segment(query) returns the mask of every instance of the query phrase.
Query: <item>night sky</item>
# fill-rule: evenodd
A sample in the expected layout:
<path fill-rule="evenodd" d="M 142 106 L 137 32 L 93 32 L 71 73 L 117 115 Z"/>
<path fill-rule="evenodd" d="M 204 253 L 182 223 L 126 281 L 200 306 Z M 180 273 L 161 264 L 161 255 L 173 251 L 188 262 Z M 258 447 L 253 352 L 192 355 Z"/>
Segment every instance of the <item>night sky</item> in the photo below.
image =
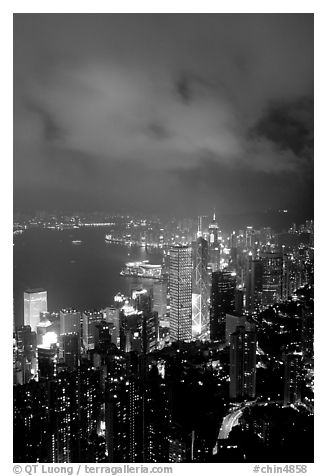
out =
<path fill-rule="evenodd" d="M 52 210 L 56 209 L 191 215 L 206 213 L 215 207 L 217 214 L 254 213 L 269 208 L 288 208 L 308 218 L 313 215 L 313 14 L 127 14 L 15 14 L 14 20 L 14 211 Z"/>

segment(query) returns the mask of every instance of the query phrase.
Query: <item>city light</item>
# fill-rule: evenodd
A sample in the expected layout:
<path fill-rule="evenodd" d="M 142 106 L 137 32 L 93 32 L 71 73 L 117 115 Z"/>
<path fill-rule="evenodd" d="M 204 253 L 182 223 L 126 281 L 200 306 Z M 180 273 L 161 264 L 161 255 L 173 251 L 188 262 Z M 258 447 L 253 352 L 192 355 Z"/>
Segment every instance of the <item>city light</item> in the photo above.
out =
<path fill-rule="evenodd" d="M 51 345 L 53 344 L 57 344 L 58 340 L 58 337 L 56 333 L 54 332 L 47 332 L 43 337 L 43 346 L 50 348 Z"/>

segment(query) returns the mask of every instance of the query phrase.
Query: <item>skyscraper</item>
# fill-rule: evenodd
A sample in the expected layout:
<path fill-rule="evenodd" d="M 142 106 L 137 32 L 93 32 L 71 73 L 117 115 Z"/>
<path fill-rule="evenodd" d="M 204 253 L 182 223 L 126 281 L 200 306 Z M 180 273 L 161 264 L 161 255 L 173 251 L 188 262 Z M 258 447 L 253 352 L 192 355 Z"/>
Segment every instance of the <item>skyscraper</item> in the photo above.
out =
<path fill-rule="evenodd" d="M 235 276 L 231 273 L 226 271 L 217 271 L 212 274 L 211 301 L 210 306 L 210 339 L 215 341 L 218 340 L 224 343 L 225 339 L 225 319 L 226 313 L 230 313 L 234 311 L 235 292 L 236 284 Z"/>
<path fill-rule="evenodd" d="M 112 324 L 111 333 L 111 342 L 117 346 L 118 348 L 120 344 L 120 326 L 119 309 L 114 307 L 106 307 L 103 312 L 106 322 Z"/>
<path fill-rule="evenodd" d="M 262 259 L 263 263 L 262 293 L 262 303 L 265 307 L 273 304 L 278 301 L 282 298 L 283 288 L 283 257 L 281 253 L 273 253 L 269 252 L 264 254 Z"/>
<path fill-rule="evenodd" d="M 242 326 L 238 326 L 235 331 L 230 336 L 230 398 L 233 399 L 254 398 L 256 391 L 256 333 L 254 324 L 247 324 L 246 327 Z"/>
<path fill-rule="evenodd" d="M 295 404 L 301 402 L 301 358 L 302 358 L 301 354 L 295 352 L 284 355 L 285 368 L 284 375 L 284 405 Z"/>
<path fill-rule="evenodd" d="M 209 326 L 209 300 L 210 296 L 209 289 L 209 281 L 207 268 L 208 264 L 208 242 L 200 236 L 193 245 L 193 271 L 192 294 L 192 332 L 194 337 L 207 331 Z"/>
<path fill-rule="evenodd" d="M 158 312 L 158 316 L 160 320 L 164 318 L 166 314 L 167 310 L 167 282 L 163 280 L 160 280 L 153 283 L 153 310 L 157 312 Z"/>
<path fill-rule="evenodd" d="M 240 315 L 228 314 L 227 312 L 226 316 L 225 337 L 226 344 L 230 345 L 230 336 L 236 331 L 237 327 L 244 326 L 245 326 L 246 320 L 246 316 Z"/>
<path fill-rule="evenodd" d="M 307 306 L 303 308 L 301 318 L 302 322 L 301 333 L 301 346 L 303 354 L 303 358 L 306 363 L 311 363 L 313 366 L 314 351 L 313 353 L 314 331 L 314 315 L 313 310 Z"/>
<path fill-rule="evenodd" d="M 15 336 L 17 348 L 16 351 L 17 353 L 16 357 L 15 370 L 16 377 L 19 377 L 19 381 L 22 383 L 28 383 L 32 377 L 36 374 L 37 365 L 36 360 L 36 336 L 35 332 L 31 332 L 30 326 L 20 326 L 16 328 Z"/>
<path fill-rule="evenodd" d="M 171 340 L 176 341 L 189 341 L 192 337 L 192 251 L 191 247 L 182 245 L 175 245 L 170 250 L 170 267 L 169 276 L 170 298 L 170 332 Z"/>
<path fill-rule="evenodd" d="M 209 225 L 209 262 L 211 265 L 212 271 L 218 271 L 220 268 L 220 245 L 218 237 L 218 234 L 219 230 L 218 225 L 216 221 L 215 213 L 214 212 L 212 221 Z"/>
<path fill-rule="evenodd" d="M 60 335 L 74 333 L 81 335 L 81 313 L 73 309 L 64 309 L 60 311 Z"/>
<path fill-rule="evenodd" d="M 43 289 L 29 289 L 24 292 L 24 326 L 30 325 L 32 332 L 36 332 L 38 324 L 40 323 L 40 312 L 47 312 L 47 292 Z"/>
<path fill-rule="evenodd" d="M 262 297 L 263 275 L 263 265 L 262 261 L 257 259 L 253 259 L 252 254 L 253 253 L 249 253 L 248 257 L 246 277 L 246 309 L 251 315 L 261 303 Z"/>
<path fill-rule="evenodd" d="M 57 369 L 59 357 L 59 349 L 57 344 L 52 344 L 48 346 L 46 345 L 38 346 L 38 362 L 39 380 L 49 379 L 54 378 L 57 374 Z"/>
<path fill-rule="evenodd" d="M 105 319 L 102 312 L 93 311 L 84 311 L 82 315 L 83 319 L 83 344 L 86 350 L 90 350 L 94 349 L 98 341 L 99 333 L 97 326 L 98 323 Z"/>
<path fill-rule="evenodd" d="M 105 401 L 106 439 L 106 444 L 108 456 L 108 462 L 141 462 L 143 459 L 143 401 L 140 380 L 134 376 L 123 374 L 119 380 L 108 371 L 108 377 L 106 382 Z"/>
<path fill-rule="evenodd" d="M 68 368 L 77 369 L 80 353 L 80 335 L 76 333 L 71 333 L 69 334 L 64 334 L 62 337 L 62 341 L 63 357 L 65 364 Z"/>

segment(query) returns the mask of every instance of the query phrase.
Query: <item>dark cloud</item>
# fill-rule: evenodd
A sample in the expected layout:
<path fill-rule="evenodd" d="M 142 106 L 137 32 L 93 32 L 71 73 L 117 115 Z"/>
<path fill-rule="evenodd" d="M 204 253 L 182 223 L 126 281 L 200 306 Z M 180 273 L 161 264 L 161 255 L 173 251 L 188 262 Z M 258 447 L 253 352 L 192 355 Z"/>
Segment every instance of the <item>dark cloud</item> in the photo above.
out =
<path fill-rule="evenodd" d="M 161 140 L 169 139 L 172 135 L 171 131 L 163 124 L 158 122 L 153 122 L 148 126 L 147 131 L 150 137 L 153 137 L 154 139 Z"/>
<path fill-rule="evenodd" d="M 190 102 L 192 98 L 191 85 L 191 78 L 186 75 L 182 75 L 180 79 L 177 82 L 176 86 L 177 92 L 183 102 L 188 103 Z"/>
<path fill-rule="evenodd" d="M 263 136 L 274 142 L 279 147 L 283 150 L 290 150 L 297 156 L 308 158 L 308 160 L 313 160 L 314 139 L 313 130 L 314 121 L 313 120 L 313 100 L 309 98 L 303 98 L 296 102 L 279 104 L 271 106 L 257 124 L 253 133 Z"/>
<path fill-rule="evenodd" d="M 127 14 L 16 14 L 14 20 L 14 183 L 16 207 L 50 208 L 82 206 L 102 209 L 168 212 L 173 209 L 185 214 L 217 204 L 227 212 L 261 206 L 301 206 L 307 200 L 306 209 L 312 208 L 313 114 L 313 15 L 307 14 L 213 14 L 207 15 Z"/>
<path fill-rule="evenodd" d="M 51 143 L 53 143 L 64 138 L 64 132 L 55 119 L 51 114 L 49 110 L 36 103 L 27 104 L 27 110 L 33 114 L 33 113 L 39 116 L 43 127 L 44 141 Z"/>

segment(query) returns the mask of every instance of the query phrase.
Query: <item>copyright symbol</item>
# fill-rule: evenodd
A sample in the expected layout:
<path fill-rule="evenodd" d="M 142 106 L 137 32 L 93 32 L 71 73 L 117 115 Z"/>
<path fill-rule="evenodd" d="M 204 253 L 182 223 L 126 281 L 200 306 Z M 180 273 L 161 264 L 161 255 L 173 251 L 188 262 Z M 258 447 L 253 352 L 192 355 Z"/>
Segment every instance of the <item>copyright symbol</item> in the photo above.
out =
<path fill-rule="evenodd" d="M 15 465 L 13 468 L 13 472 L 16 474 L 20 474 L 22 471 L 22 467 L 19 465 Z"/>

